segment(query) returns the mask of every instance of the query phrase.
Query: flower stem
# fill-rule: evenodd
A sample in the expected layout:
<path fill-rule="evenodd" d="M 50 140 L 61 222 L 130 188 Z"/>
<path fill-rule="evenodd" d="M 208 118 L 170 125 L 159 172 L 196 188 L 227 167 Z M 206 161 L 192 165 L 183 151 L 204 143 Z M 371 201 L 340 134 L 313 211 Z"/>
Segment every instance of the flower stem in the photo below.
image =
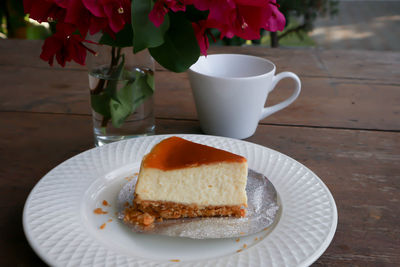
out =
<path fill-rule="evenodd" d="M 99 78 L 98 82 L 96 86 L 93 90 L 90 90 L 90 94 L 93 95 L 98 95 L 102 94 L 109 85 L 116 81 L 109 80 L 108 77 L 111 77 L 116 68 L 117 67 L 121 57 L 121 49 L 119 46 L 117 49 L 113 46 L 111 50 L 111 59 L 110 64 L 106 72 L 102 78 Z M 101 127 L 106 128 L 111 118 L 107 116 L 103 116 L 102 119 L 101 123 Z"/>
<path fill-rule="evenodd" d="M 108 123 L 110 119 L 111 118 L 103 116 L 101 124 L 101 128 L 102 127 L 106 128 Z"/>
<path fill-rule="evenodd" d="M 115 68 L 117 67 L 121 57 L 121 47 L 117 48 L 113 46 L 111 50 L 111 61 L 106 76 L 112 76 L 111 74 L 113 73 Z M 98 84 L 95 89 L 96 93 L 99 94 L 104 91 L 104 88 L 108 87 L 109 82 L 114 82 L 116 81 L 107 80 L 107 85 L 104 87 L 106 79 L 100 79 Z M 111 119 L 108 117 L 103 116 L 102 122 L 101 123 L 101 127 L 107 127 L 108 123 Z"/>

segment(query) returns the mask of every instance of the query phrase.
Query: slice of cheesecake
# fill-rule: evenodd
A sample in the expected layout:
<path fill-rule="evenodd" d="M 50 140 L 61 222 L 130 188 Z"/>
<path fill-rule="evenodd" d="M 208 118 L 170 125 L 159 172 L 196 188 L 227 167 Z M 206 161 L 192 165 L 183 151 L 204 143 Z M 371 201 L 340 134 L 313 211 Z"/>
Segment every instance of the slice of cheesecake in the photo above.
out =
<path fill-rule="evenodd" d="M 126 211 L 125 220 L 133 222 L 151 221 L 150 216 L 154 219 L 165 219 L 187 217 L 231 216 L 240 217 L 245 216 L 245 207 L 247 207 L 246 185 L 247 179 L 247 160 L 243 157 L 229 152 L 193 142 L 177 137 L 170 137 L 155 145 L 149 154 L 144 156 L 135 189 L 134 207 Z M 147 221 L 142 217 L 146 215 Z M 136 219 L 140 215 L 142 219 Z"/>

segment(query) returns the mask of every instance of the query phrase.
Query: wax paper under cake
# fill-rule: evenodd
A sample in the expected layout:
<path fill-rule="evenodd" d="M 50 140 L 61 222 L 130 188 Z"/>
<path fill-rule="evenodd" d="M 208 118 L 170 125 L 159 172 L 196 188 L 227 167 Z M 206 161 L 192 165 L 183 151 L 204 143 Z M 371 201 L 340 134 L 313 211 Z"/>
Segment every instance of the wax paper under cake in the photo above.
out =
<path fill-rule="evenodd" d="M 151 234 L 156 234 L 179 237 L 186 237 L 196 239 L 225 238 L 237 237 L 251 234 L 259 232 L 272 225 L 276 218 L 280 207 L 278 203 L 276 190 L 272 184 L 265 176 L 249 169 L 246 190 L 248 201 L 246 217 L 241 218 L 229 217 L 186 218 L 164 220 L 161 222 L 155 222 L 153 228 L 144 230 L 141 226 L 133 225 L 128 226 L 135 232 L 139 232 Z M 132 203 L 137 176 L 123 187 L 118 196 L 118 209 L 119 213 L 118 218 L 123 220 L 126 203 Z"/>

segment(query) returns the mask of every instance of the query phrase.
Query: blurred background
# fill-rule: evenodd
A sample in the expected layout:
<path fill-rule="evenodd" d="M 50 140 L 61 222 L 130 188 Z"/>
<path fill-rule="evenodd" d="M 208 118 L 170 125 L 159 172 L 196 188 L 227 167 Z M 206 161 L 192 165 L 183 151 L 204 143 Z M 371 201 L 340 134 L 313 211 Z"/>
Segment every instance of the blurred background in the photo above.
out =
<path fill-rule="evenodd" d="M 263 32 L 261 40 L 247 41 L 238 38 L 218 40 L 219 32 L 214 30 L 213 34 L 217 39 L 217 45 L 257 45 L 269 47 L 320 47 L 328 49 L 358 49 L 400 51 L 400 0 L 277 0 L 281 10 L 287 19 L 287 24 L 284 32 L 273 33 Z M 48 23 L 41 24 L 29 19 L 23 12 L 22 0 L 1 0 L 0 5 L 0 38 L 41 39 L 45 39 L 50 33 L 51 27 Z"/>

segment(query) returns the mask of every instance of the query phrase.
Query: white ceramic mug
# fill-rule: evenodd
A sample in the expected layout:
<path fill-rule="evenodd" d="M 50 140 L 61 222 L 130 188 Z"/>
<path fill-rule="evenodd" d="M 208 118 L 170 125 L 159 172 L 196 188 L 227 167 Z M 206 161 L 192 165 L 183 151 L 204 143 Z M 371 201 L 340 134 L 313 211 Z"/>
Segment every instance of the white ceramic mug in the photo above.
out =
<path fill-rule="evenodd" d="M 272 62 L 263 58 L 253 56 L 234 54 L 218 54 L 214 55 L 202 56 L 188 71 L 188 75 L 196 105 L 197 112 L 200 122 L 201 127 L 204 133 L 241 139 L 249 137 L 254 134 L 260 120 L 288 106 L 299 96 L 301 89 L 301 82 L 297 75 L 291 72 L 283 72 L 275 75 L 276 67 Z M 293 94 L 287 99 L 278 104 L 268 107 L 264 107 L 269 93 L 273 90 L 278 82 L 284 78 L 292 78 L 295 82 L 295 88 Z"/>

